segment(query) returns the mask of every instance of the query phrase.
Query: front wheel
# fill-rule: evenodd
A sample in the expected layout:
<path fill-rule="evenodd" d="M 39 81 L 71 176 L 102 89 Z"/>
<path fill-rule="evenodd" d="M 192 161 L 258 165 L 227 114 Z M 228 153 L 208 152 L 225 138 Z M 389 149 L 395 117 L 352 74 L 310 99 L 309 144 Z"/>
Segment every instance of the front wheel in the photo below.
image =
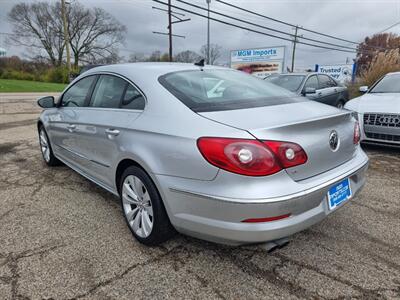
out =
<path fill-rule="evenodd" d="M 50 141 L 46 132 L 43 126 L 40 126 L 39 131 L 39 140 L 40 148 L 42 155 L 43 158 L 47 165 L 52 166 L 60 165 L 62 163 L 54 156 L 50 143 Z"/>
<path fill-rule="evenodd" d="M 159 245 L 167 240 L 176 233 L 170 222 L 166 212 L 161 198 L 154 184 L 149 176 L 141 168 L 134 166 L 130 166 L 123 172 L 120 188 L 120 193 L 121 203 L 126 221 L 132 233 L 138 241 L 146 245 L 151 246 Z"/>

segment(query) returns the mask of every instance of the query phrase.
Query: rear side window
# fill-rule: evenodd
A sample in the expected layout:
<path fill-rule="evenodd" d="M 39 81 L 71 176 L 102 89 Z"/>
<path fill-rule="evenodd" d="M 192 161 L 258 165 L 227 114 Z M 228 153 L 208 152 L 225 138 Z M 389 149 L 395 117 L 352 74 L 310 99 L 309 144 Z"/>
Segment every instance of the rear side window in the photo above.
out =
<path fill-rule="evenodd" d="M 66 107 L 81 107 L 85 106 L 88 95 L 93 83 L 96 78 L 96 76 L 89 76 L 80 80 L 67 90 L 64 94 L 62 98 L 61 106 Z"/>
<path fill-rule="evenodd" d="M 315 88 L 316 90 L 320 88 L 319 87 L 317 76 L 313 75 L 314 76 L 310 76 L 307 80 L 305 84 L 304 88 Z"/>
<path fill-rule="evenodd" d="M 119 108 L 121 100 L 128 82 L 118 77 L 110 75 L 101 75 L 99 79 L 96 84 L 96 86 L 93 92 L 90 106 L 94 107 L 107 108 Z"/>
<path fill-rule="evenodd" d="M 126 109 L 130 109 L 143 110 L 145 106 L 145 100 L 143 96 L 134 86 L 130 85 L 128 85 L 124 97 L 122 101 L 121 108 Z"/>

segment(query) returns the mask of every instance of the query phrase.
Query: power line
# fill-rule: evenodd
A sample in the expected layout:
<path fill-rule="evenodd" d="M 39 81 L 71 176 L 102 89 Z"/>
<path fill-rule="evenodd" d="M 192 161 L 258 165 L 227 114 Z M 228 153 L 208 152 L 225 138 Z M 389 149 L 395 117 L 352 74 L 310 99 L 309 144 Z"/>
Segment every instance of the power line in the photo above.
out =
<path fill-rule="evenodd" d="M 397 22 L 386 28 L 376 33 L 377 34 L 383 33 L 384 32 L 400 24 L 400 21 Z"/>
<path fill-rule="evenodd" d="M 293 40 L 292 39 L 279 36 L 267 33 L 257 30 L 238 25 L 225 21 L 211 17 L 209 19 L 217 22 L 220 23 L 252 32 L 279 39 L 291 42 L 293 42 Z M 315 44 L 307 43 L 302 41 L 298 41 L 297 43 L 314 47 L 325 49 L 333 50 L 342 52 L 353 53 L 357 53 L 357 51 L 353 50 L 348 50 L 329 47 L 324 46 Z M 199 13 L 195 12 L 189 10 L 175 5 L 171 5 L 173 8 L 192 14 L 196 15 L 203 18 L 208 18 L 208 17 Z M 153 0 L 153 1 L 163 5 L 167 5 L 169 4 L 158 0 Z"/>
<path fill-rule="evenodd" d="M 233 20 L 242 22 L 250 25 L 268 30 L 295 38 L 295 35 L 284 31 L 261 25 L 251 22 L 244 20 L 213 10 L 210 9 L 209 11 L 217 15 L 219 15 Z M 297 35 L 297 38 L 299 38 L 310 41 L 314 42 L 331 46 L 343 48 L 352 50 L 357 51 L 357 49 L 352 47 L 345 46 L 331 43 L 310 38 L 305 37 Z M 195 7 L 202 10 L 206 11 L 209 9 L 193 4 L 192 4 L 182 0 L 177 0 L 177 1 L 187 5 L 190 6 Z M 301 27 L 295 26 L 299 29 L 301 29 Z"/>
<path fill-rule="evenodd" d="M 277 19 L 264 15 L 258 13 L 238 6 L 232 4 L 221 0 L 216 0 L 216 1 L 229 6 L 249 13 L 264 18 L 283 24 L 288 26 L 295 27 L 296 25 Z M 305 28 L 302 27 L 301 29 L 308 32 L 334 39 L 353 44 L 359 45 L 359 43 L 354 41 L 352 41 L 334 36 L 309 29 Z M 387 50 L 389 49 L 381 47 L 375 46 L 367 46 L 369 47 L 382 50 Z"/>

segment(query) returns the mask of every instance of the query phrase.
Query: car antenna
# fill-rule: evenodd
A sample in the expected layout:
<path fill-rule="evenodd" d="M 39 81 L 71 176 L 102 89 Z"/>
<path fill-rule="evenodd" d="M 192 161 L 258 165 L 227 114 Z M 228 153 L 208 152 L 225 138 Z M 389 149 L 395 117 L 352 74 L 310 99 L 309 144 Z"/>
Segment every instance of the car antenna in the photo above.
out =
<path fill-rule="evenodd" d="M 204 67 L 204 63 L 205 61 L 206 60 L 202 59 L 198 62 L 197 62 L 193 64 L 200 67 Z"/>

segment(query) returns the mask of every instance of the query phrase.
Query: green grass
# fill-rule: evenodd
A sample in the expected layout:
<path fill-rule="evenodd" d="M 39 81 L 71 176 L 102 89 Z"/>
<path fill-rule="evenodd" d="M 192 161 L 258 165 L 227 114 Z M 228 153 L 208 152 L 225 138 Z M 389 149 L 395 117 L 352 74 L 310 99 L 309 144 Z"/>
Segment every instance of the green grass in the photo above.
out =
<path fill-rule="evenodd" d="M 20 80 L 4 79 L 0 79 L 0 93 L 24 92 L 61 92 L 65 88 L 66 84 L 52 83 L 41 82 L 31 81 Z"/>

